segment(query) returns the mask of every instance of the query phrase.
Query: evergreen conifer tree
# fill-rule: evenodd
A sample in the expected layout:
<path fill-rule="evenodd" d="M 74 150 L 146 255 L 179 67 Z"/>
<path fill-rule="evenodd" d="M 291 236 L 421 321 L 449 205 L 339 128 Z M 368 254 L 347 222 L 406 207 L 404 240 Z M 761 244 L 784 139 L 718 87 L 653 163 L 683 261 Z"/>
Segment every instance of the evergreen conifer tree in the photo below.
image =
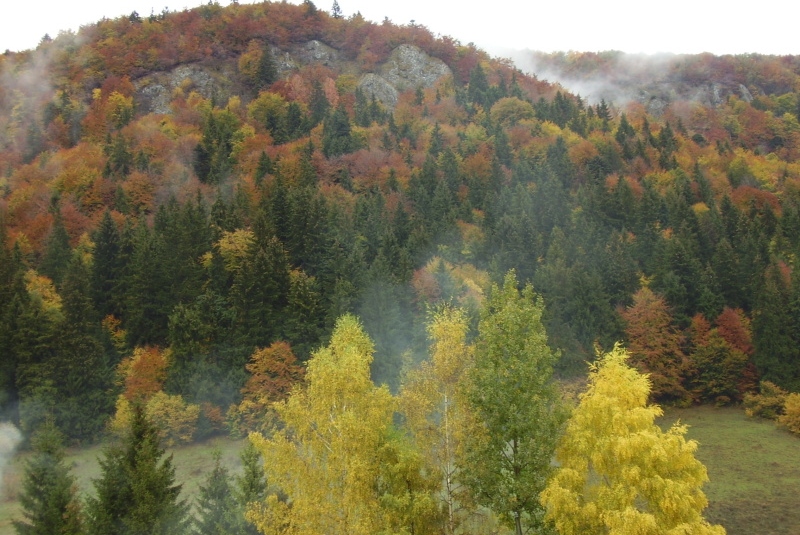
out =
<path fill-rule="evenodd" d="M 234 494 L 241 511 L 246 514 L 249 504 L 262 502 L 266 498 L 267 490 L 267 483 L 261 455 L 252 442 L 248 441 L 247 445 L 240 455 L 243 468 L 242 473 L 235 478 Z M 249 535 L 259 535 L 256 526 L 247 521 L 242 528 L 242 533 Z"/>
<path fill-rule="evenodd" d="M 75 481 L 64 461 L 64 451 L 62 443 L 62 436 L 52 420 L 47 420 L 34 435 L 32 442 L 34 453 L 26 464 L 22 489 L 19 498 L 24 520 L 12 522 L 18 535 L 78 535 L 83 533 L 81 509 L 76 493 Z"/>
<path fill-rule="evenodd" d="M 188 507 L 185 501 L 179 499 L 181 485 L 175 485 L 175 473 L 171 455 L 165 458 L 156 427 L 146 418 L 143 407 L 134 404 L 131 425 L 123 443 L 108 448 L 100 461 L 101 477 L 94 482 L 97 495 L 87 501 L 88 535 L 179 535 L 187 533 L 189 528 Z"/>
<path fill-rule="evenodd" d="M 200 493 L 197 504 L 198 513 L 194 532 L 200 535 L 232 535 L 242 533 L 242 526 L 244 521 L 237 506 L 236 498 L 232 492 L 229 472 L 221 463 L 221 454 L 219 450 L 214 450 L 213 455 L 215 463 L 212 471 L 208 474 L 204 485 L 200 485 Z"/>

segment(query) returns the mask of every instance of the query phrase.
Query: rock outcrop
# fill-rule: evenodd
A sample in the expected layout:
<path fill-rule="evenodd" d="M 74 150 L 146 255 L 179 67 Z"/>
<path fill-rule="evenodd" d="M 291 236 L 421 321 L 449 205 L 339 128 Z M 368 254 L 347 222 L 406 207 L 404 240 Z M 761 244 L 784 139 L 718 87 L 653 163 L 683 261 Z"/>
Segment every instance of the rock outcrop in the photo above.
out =
<path fill-rule="evenodd" d="M 228 95 L 239 77 L 235 61 L 228 60 L 214 64 L 198 63 L 181 65 L 169 71 L 148 75 L 135 81 L 136 93 L 135 98 L 137 107 L 146 112 L 163 114 L 170 113 L 169 105 L 174 91 L 179 87 L 197 92 L 208 99 L 214 94 L 221 99 Z M 403 91 L 431 87 L 442 77 L 452 75 L 450 68 L 441 60 L 433 58 L 416 46 L 405 44 L 396 48 L 388 59 L 376 72 L 363 74 L 359 81 L 359 86 L 369 98 L 373 96 L 390 110 L 397 104 L 398 94 Z M 345 60 L 339 51 L 319 41 L 314 40 L 283 50 L 273 48 L 272 52 L 279 75 L 285 77 L 305 65 L 320 64 L 341 73 L 359 74 L 356 64 Z"/>
<path fill-rule="evenodd" d="M 373 96 L 385 106 L 391 109 L 397 104 L 399 91 L 383 77 L 373 73 L 368 73 L 363 76 L 358 84 L 364 94 L 371 98 Z"/>
<path fill-rule="evenodd" d="M 417 47 L 412 45 L 404 44 L 395 49 L 388 60 L 379 68 L 378 73 L 369 73 L 362 76 L 359 86 L 369 97 L 373 96 L 387 107 L 391 109 L 396 105 L 399 92 L 412 89 L 432 87 L 441 77 L 453 75 L 451 69 L 443 62 L 437 58 L 433 58 Z"/>
<path fill-rule="evenodd" d="M 441 77 L 452 74 L 450 68 L 441 60 L 431 57 L 416 46 L 405 44 L 396 48 L 392 53 L 388 61 L 381 66 L 380 75 L 399 91 L 404 91 L 410 89 L 415 89 L 420 86 L 425 88 L 433 86 Z"/>
<path fill-rule="evenodd" d="M 134 81 L 136 107 L 151 113 L 166 114 L 171 112 L 169 105 L 176 88 L 181 87 L 188 91 L 195 91 L 206 98 L 227 94 L 232 86 L 232 78 L 235 74 L 232 66 L 224 66 L 218 69 L 196 63 L 177 66 L 170 71 L 151 74 Z"/>

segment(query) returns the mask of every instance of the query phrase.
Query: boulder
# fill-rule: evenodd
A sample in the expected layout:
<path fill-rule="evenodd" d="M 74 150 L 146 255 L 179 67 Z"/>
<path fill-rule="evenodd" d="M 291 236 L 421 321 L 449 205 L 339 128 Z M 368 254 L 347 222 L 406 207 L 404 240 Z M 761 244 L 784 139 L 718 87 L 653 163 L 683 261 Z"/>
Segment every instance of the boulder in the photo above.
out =
<path fill-rule="evenodd" d="M 439 59 L 433 58 L 417 47 L 409 44 L 403 44 L 395 49 L 388 60 L 380 67 L 379 74 L 397 90 L 402 91 L 419 87 L 431 87 L 443 76 L 452 75 L 450 68 Z"/>
<path fill-rule="evenodd" d="M 358 86 L 368 98 L 374 97 L 389 109 L 393 109 L 398 100 L 398 91 L 385 78 L 373 73 L 367 73 L 360 80 Z"/>
<path fill-rule="evenodd" d="M 224 70 L 220 72 L 198 63 L 180 65 L 169 71 L 151 74 L 134 81 L 136 106 L 147 113 L 166 114 L 171 112 L 169 105 L 173 93 L 176 88 L 183 86 L 190 90 L 195 91 L 206 98 L 211 98 L 215 94 L 219 95 L 227 93 L 230 88 L 232 73 Z"/>

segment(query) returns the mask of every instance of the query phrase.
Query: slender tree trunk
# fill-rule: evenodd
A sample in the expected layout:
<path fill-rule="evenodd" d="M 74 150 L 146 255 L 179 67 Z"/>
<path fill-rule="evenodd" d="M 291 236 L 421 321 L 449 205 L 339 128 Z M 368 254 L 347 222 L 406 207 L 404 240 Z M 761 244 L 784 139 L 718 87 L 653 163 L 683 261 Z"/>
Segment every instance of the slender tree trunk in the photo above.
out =
<path fill-rule="evenodd" d="M 455 533 L 454 502 L 452 487 L 452 458 L 450 440 L 449 403 L 449 396 L 445 392 L 444 405 L 445 443 L 446 473 L 446 495 L 448 510 L 448 535 L 452 535 Z"/>

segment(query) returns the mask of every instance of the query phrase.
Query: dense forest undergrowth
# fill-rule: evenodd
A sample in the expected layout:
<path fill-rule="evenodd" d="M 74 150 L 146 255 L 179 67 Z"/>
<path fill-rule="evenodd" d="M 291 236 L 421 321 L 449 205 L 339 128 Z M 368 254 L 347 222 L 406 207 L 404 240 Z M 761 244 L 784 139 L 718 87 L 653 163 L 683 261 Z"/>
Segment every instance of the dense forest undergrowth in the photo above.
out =
<path fill-rule="evenodd" d="M 451 38 L 434 36 L 422 25 L 379 24 L 304 4 L 265 3 L 224 7 L 211 3 L 196 9 L 107 20 L 43 40 L 35 50 L 0 55 L 0 413 L 30 440 L 34 431 L 51 420 L 70 445 L 95 443 L 108 433 L 124 435 L 141 409 L 169 444 L 273 429 L 278 420 L 269 409 L 301 384 L 311 358 L 330 346 L 337 321 L 357 316 L 375 351 L 369 359 L 371 381 L 398 396 L 432 360 L 435 318 L 456 309 L 466 346 L 480 348 L 491 285 L 503 285 L 512 269 L 516 287 L 535 302 L 556 377 L 567 382 L 587 376 L 587 364 L 622 340 L 636 369 L 650 375 L 651 399 L 673 406 L 741 404 L 796 431 L 800 407 L 800 278 L 795 274 L 800 246 L 800 64 L 795 56 L 677 56 L 668 73 L 675 83 L 714 86 L 711 101 L 692 99 L 688 90 L 665 102 L 592 102 Z M 553 56 L 550 61 L 587 74 L 625 68 L 605 55 Z"/>

